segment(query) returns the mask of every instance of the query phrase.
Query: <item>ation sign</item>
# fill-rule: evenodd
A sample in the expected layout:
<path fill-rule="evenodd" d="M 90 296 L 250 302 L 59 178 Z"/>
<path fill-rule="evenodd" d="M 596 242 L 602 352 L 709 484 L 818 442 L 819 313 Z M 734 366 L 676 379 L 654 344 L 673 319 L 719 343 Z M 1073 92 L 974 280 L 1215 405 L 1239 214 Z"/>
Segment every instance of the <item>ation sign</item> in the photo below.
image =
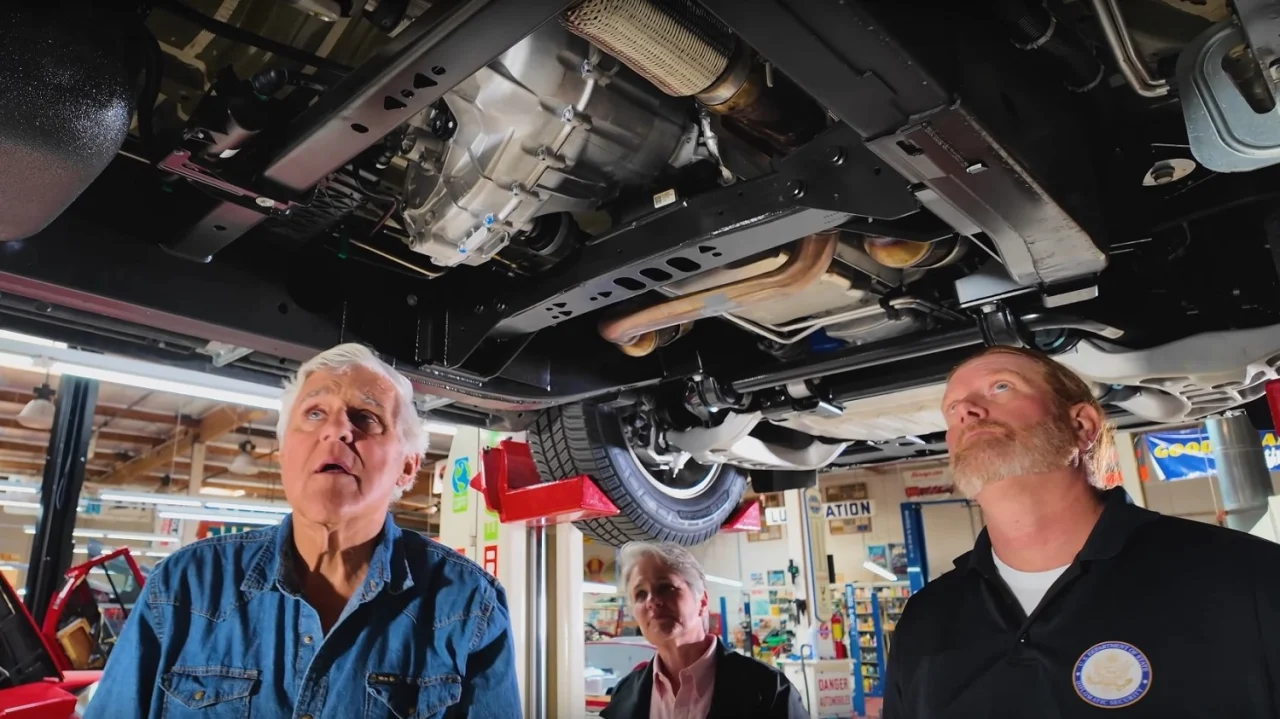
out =
<path fill-rule="evenodd" d="M 836 519 L 870 517 L 874 514 L 874 500 L 864 499 L 830 503 L 824 504 L 824 515 L 826 519 Z"/>

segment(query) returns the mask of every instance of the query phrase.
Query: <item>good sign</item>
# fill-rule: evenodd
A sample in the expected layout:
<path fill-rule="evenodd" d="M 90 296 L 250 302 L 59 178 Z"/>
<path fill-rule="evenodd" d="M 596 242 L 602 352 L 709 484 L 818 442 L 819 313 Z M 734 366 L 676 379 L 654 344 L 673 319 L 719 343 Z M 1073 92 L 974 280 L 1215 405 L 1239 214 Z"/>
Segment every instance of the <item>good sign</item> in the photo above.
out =
<path fill-rule="evenodd" d="M 849 501 L 824 504 L 824 515 L 826 519 L 836 519 L 866 517 L 872 516 L 874 512 L 874 500 L 855 500 Z"/>

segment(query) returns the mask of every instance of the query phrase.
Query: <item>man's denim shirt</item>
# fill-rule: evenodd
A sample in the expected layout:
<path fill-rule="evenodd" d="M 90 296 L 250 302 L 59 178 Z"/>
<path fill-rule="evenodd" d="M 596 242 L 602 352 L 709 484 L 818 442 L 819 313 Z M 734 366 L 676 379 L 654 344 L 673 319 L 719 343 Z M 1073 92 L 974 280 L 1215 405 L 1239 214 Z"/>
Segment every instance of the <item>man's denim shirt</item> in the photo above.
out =
<path fill-rule="evenodd" d="M 326 637 L 316 612 L 301 598 L 294 576 L 290 520 L 276 527 L 206 539 L 172 554 L 151 573 L 107 665 L 84 719 L 114 719 L 125 717 L 222 719 L 233 718 L 399 719 L 461 716 L 512 719 L 522 716 L 505 594 L 499 584 L 470 560 L 413 532 L 402 532 L 388 516 L 363 584 Z"/>

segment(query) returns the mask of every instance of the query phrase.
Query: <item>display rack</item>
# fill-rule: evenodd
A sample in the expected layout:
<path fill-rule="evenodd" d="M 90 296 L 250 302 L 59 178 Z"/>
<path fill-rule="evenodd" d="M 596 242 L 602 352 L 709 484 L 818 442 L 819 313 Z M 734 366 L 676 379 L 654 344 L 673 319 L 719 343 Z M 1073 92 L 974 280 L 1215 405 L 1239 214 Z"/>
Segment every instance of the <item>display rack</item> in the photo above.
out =
<path fill-rule="evenodd" d="M 850 585 L 853 593 L 851 622 L 853 630 L 850 635 L 852 641 L 856 637 L 856 646 L 851 643 L 851 655 L 854 660 L 855 681 L 859 683 L 865 695 L 872 697 L 881 697 L 883 693 L 882 677 L 885 664 L 884 642 L 878 593 L 867 587 L 854 587 Z"/>
<path fill-rule="evenodd" d="M 886 657 L 893 649 L 893 636 L 896 629 L 896 625 L 911 593 L 910 587 L 904 583 L 880 586 L 876 590 L 880 612 L 880 623 L 882 631 L 883 652 Z"/>

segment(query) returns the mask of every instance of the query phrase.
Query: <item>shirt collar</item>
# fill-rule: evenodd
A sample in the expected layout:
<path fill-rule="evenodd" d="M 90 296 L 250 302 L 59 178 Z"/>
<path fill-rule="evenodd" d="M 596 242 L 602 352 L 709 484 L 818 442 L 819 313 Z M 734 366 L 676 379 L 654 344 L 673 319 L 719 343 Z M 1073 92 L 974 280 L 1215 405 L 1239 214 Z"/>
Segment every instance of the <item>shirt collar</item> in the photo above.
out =
<path fill-rule="evenodd" d="M 294 572 L 292 530 L 292 515 L 287 515 L 281 523 L 272 529 L 273 533 L 262 544 L 241 586 L 242 591 L 253 594 L 272 588 L 290 595 L 297 595 L 300 590 Z M 364 584 L 356 597 L 360 603 L 371 599 L 385 587 L 391 594 L 398 594 L 414 585 L 401 537 L 401 531 L 387 512 L 382 530 L 371 557 Z"/>
<path fill-rule="evenodd" d="M 704 653 L 693 663 L 680 672 L 682 687 L 687 683 L 695 692 L 700 697 L 705 690 L 706 680 L 714 675 L 715 665 L 715 655 L 719 646 L 719 639 L 716 635 L 707 634 L 712 640 Z M 655 653 L 654 660 L 653 673 L 655 682 L 660 682 L 669 690 L 670 686 L 668 680 L 661 670 L 661 658 Z"/>
<path fill-rule="evenodd" d="M 1139 527 L 1157 518 L 1158 514 L 1134 505 L 1126 491 L 1120 487 L 1100 492 L 1103 503 L 1103 510 L 1077 557 L 1076 561 L 1094 561 L 1108 559 L 1118 554 L 1126 542 Z M 984 527 L 977 539 L 973 550 L 957 558 L 954 563 L 957 568 L 978 571 L 990 578 L 998 577 L 988 532 Z"/>

